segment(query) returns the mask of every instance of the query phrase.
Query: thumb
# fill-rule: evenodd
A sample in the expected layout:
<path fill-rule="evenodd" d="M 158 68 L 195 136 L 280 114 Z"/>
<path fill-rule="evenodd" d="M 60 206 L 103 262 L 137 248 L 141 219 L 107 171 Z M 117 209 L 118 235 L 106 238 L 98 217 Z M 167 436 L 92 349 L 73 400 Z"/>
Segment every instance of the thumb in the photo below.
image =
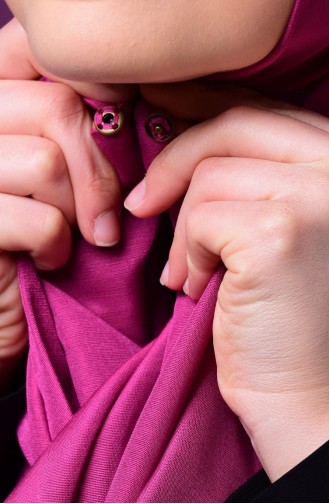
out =
<path fill-rule="evenodd" d="M 185 193 L 195 172 L 204 160 L 212 158 L 226 158 L 230 157 L 258 159 L 289 163 L 311 162 L 315 159 L 320 159 L 327 155 L 328 132 L 321 128 L 315 127 L 311 124 L 303 122 L 298 118 L 257 107 L 253 108 L 244 106 L 233 108 L 214 118 L 210 119 L 190 128 L 168 145 L 155 159 L 151 165 L 144 180 L 129 194 L 124 204 L 126 208 L 139 217 L 147 217 L 161 212 L 167 209 Z M 317 121 L 317 116 L 313 115 L 311 120 Z M 326 118 L 326 126 L 328 129 L 329 122 Z"/>
<path fill-rule="evenodd" d="M 100 151 L 90 133 L 92 126 L 92 120 L 87 109 L 80 98 L 74 91 L 64 84 L 29 81 L 0 81 L 0 108 L 2 113 L 0 119 L 0 127 L 3 134 L 14 134 L 40 136 L 52 141 L 58 145 L 64 156 L 72 186 L 77 220 L 81 233 L 88 242 L 103 246 L 110 246 L 117 242 L 120 237 L 119 219 L 121 200 L 121 192 L 118 178 L 112 166 Z M 17 126 L 16 116 L 22 118 Z"/>
<path fill-rule="evenodd" d="M 98 147 L 90 133 L 92 126 L 92 121 L 86 109 L 80 105 L 78 115 L 75 115 L 73 105 L 73 115 L 57 123 L 56 128 L 52 127 L 50 133 L 54 135 L 59 143 L 66 159 L 72 185 L 75 203 L 77 221 L 82 234 L 87 241 L 98 246 L 111 246 L 117 243 L 120 237 L 121 189 L 118 177 L 114 169 Z M 74 103 L 77 95 L 71 97 Z"/>
<path fill-rule="evenodd" d="M 57 143 L 65 157 L 73 189 L 78 225 L 83 236 L 88 242 L 102 246 L 111 246 L 120 239 L 119 214 L 121 198 L 119 181 L 113 168 L 99 150 L 90 134 L 92 121 L 79 96 L 65 82 L 54 85 L 26 80 L 36 79 L 42 75 L 52 78 L 52 76 L 39 67 L 30 50 L 26 34 L 18 20 L 15 18 L 0 30 L 0 79 L 22 79 L 20 84 L 9 81 L 1 101 L 2 119 L 0 123 L 4 133 L 43 136 Z M 95 85 L 80 89 L 78 82 L 76 91 L 92 96 L 101 92 L 101 98 L 114 99 L 131 97 L 136 91 L 135 87 L 125 86 L 109 87 Z M 19 117 L 25 117 L 20 123 L 19 132 L 14 120 L 16 109 Z M 5 114 L 10 104 L 10 113 Z"/>

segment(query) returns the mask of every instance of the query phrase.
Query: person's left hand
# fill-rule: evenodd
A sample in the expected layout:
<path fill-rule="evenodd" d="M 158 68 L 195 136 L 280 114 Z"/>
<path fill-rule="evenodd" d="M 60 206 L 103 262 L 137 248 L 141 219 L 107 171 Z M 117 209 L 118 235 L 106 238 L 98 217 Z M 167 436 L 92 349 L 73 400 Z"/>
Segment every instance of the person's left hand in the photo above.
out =
<path fill-rule="evenodd" d="M 209 85 L 199 81 L 195 82 L 140 86 L 142 93 L 148 101 L 166 111 L 174 118 L 179 134 L 177 138 L 168 145 L 152 163 L 145 177 L 126 199 L 125 206 L 135 215 L 142 218 L 157 214 L 169 208 L 187 192 L 179 214 L 168 262 L 161 280 L 169 288 L 180 290 L 184 285 L 188 276 L 186 230 L 187 221 L 196 206 L 204 202 L 227 199 L 227 195 L 218 192 L 223 175 L 218 167 L 220 161 L 213 158 L 227 159 L 224 164 L 237 164 L 253 168 L 255 164 L 249 160 L 268 160 L 278 162 L 292 161 L 305 162 L 313 160 L 309 144 L 313 134 L 316 144 L 320 142 L 322 151 L 325 143 L 326 135 L 321 137 L 319 130 L 329 131 L 329 120 L 325 117 L 307 110 L 299 108 L 285 102 L 268 98 L 250 90 L 228 85 Z M 205 265 L 206 273 L 188 282 L 190 296 L 198 300 L 221 259 L 208 257 L 209 265 Z M 248 193 L 248 186 L 241 186 L 237 198 L 244 200 L 264 198 L 264 196 Z M 266 179 L 266 170 L 264 170 L 261 179 Z M 230 160 L 226 158 L 240 159 L 240 162 Z M 293 157 L 291 152 L 296 152 L 297 156 Z M 236 185 L 241 178 L 239 174 Z M 195 121 L 203 121 L 196 125 Z"/>
<path fill-rule="evenodd" d="M 262 107 L 235 107 L 186 131 L 166 148 L 150 167 L 146 179 L 128 201 L 135 215 L 147 216 L 167 208 L 188 189 L 179 215 L 168 266 L 161 280 L 171 288 L 182 289 L 198 300 L 221 259 L 227 268 L 219 289 L 214 317 L 213 330 L 219 387 L 225 401 L 241 420 L 270 479 L 274 481 L 310 454 L 328 439 L 329 433 L 329 344 L 328 340 L 329 322 L 328 306 L 329 292 L 328 254 L 329 250 L 329 119 L 305 111 L 283 108 L 275 111 Z"/>

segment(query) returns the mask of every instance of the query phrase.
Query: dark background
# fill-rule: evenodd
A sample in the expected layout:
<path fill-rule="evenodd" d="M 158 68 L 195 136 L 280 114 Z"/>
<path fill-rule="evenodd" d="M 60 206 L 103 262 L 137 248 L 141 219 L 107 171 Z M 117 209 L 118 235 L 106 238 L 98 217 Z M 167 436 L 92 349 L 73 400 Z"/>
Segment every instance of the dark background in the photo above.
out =
<path fill-rule="evenodd" d="M 11 17 L 11 15 L 9 10 L 4 1 L 5 0 L 0 0 L 0 27 L 4 25 L 7 21 L 8 22 Z"/>

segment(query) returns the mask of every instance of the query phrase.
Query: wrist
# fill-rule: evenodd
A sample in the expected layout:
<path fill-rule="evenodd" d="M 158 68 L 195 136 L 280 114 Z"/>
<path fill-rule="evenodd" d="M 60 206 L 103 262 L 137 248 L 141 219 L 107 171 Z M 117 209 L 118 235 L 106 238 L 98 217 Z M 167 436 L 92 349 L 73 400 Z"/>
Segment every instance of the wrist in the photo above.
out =
<path fill-rule="evenodd" d="M 246 423 L 242 422 L 251 440 L 253 446 L 271 482 L 275 481 L 301 462 L 329 440 L 329 407 L 325 401 L 320 405 L 309 404 L 309 409 L 299 403 L 282 400 L 272 404 L 270 408 L 264 408 L 261 420 Z"/>

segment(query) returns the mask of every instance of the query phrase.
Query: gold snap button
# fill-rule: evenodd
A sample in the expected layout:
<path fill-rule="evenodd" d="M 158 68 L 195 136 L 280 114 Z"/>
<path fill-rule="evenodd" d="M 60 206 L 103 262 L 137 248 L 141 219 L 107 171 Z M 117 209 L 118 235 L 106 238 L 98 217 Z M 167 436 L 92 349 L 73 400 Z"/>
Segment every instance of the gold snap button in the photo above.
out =
<path fill-rule="evenodd" d="M 123 113 L 119 110 L 113 107 L 104 107 L 97 110 L 94 116 L 94 125 L 97 131 L 104 135 L 112 135 L 118 133 L 121 129 L 123 125 L 124 119 Z"/>
<path fill-rule="evenodd" d="M 172 121 L 169 116 L 160 113 L 158 114 L 153 114 L 149 116 L 145 123 L 145 129 L 149 137 L 158 142 L 165 142 L 171 139 L 174 135 L 174 126 Z"/>

